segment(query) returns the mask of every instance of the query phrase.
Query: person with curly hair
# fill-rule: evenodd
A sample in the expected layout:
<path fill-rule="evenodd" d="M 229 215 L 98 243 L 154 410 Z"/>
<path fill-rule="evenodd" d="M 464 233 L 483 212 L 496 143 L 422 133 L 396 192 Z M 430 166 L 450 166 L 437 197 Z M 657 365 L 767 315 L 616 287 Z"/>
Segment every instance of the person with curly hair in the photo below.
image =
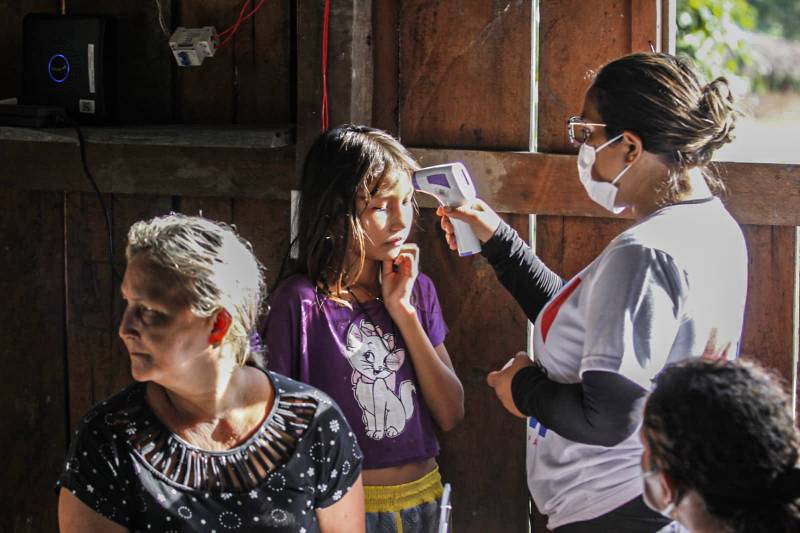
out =
<path fill-rule="evenodd" d="M 646 403 L 640 436 L 644 447 L 641 462 L 645 503 L 652 508 L 677 521 L 693 533 L 786 533 L 800 531 L 800 435 L 793 419 L 790 399 L 773 376 L 754 363 L 743 361 L 709 361 L 695 359 L 668 368 L 655 379 L 655 388 Z"/>

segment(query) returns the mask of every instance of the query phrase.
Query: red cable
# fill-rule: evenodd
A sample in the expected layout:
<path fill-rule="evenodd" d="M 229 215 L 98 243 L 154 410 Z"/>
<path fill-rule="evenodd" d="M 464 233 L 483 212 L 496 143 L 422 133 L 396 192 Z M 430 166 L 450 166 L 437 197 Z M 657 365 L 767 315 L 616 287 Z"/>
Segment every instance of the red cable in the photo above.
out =
<path fill-rule="evenodd" d="M 251 0 L 245 0 L 236 19 L 235 23 L 221 33 L 224 34 L 230 32 L 227 36 L 218 47 L 219 49 L 228 43 L 238 30 L 243 20 L 244 14 L 248 6 L 251 2 Z"/>
<path fill-rule="evenodd" d="M 266 0 L 261 0 L 248 14 L 241 18 L 242 23 L 252 17 L 262 6 Z M 233 29 L 233 25 L 219 34 L 222 35 Z"/>
<path fill-rule="evenodd" d="M 220 44 L 218 48 L 220 48 L 229 42 L 242 24 L 257 13 L 267 0 L 260 0 L 250 12 L 246 15 L 243 14 L 246 7 L 251 1 L 247 0 L 243 6 L 239 16 L 234 24 L 218 35 L 218 37 L 222 37 L 223 35 L 228 34 Z"/>
<path fill-rule="evenodd" d="M 218 35 L 223 35 L 232 30 L 237 29 L 242 20 L 245 10 L 252 0 L 245 0 L 242 6 L 235 22 L 226 29 L 219 33 Z"/>
<path fill-rule="evenodd" d="M 327 87 L 327 74 L 328 52 L 328 38 L 329 24 L 330 0 L 325 0 L 323 25 L 322 46 L 322 94 L 321 117 L 321 127 L 323 132 L 329 129 L 329 113 Z"/>

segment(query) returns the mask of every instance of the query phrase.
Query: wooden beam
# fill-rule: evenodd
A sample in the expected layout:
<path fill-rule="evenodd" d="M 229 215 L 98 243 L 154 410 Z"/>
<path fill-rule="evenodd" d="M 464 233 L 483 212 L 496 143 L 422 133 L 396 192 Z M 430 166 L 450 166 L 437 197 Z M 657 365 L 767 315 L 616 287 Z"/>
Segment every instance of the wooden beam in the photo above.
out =
<path fill-rule="evenodd" d="M 399 31 L 401 2 L 386 2 L 382 0 L 373 0 L 373 53 L 374 73 L 373 90 L 379 97 L 373 99 L 372 120 L 371 125 L 389 132 L 394 135 L 398 136 L 399 120 L 399 75 L 400 53 L 400 38 Z"/>
<path fill-rule="evenodd" d="M 337 0 L 330 3 L 328 46 L 327 92 L 329 112 L 329 123 L 331 127 L 344 123 L 370 124 L 372 113 L 373 79 L 372 36 L 372 0 Z M 321 131 L 322 64 L 324 1 L 299 0 L 297 4 L 297 106 L 297 176 L 299 176 L 307 150 Z"/>
<path fill-rule="evenodd" d="M 264 198 L 288 200 L 294 180 L 294 165 L 295 153 L 293 145 L 275 148 L 171 146 L 89 143 L 87 151 L 90 169 L 101 191 L 107 193 Z M 4 161 L 4 168 L 0 170 L 0 187 L 34 190 L 93 192 L 90 183 L 83 173 L 78 148 L 75 144 L 0 140 L 0 160 Z"/>
<path fill-rule="evenodd" d="M 270 148 L 163 146 L 90 143 L 88 152 L 90 167 L 101 191 L 105 193 L 177 195 L 288 200 L 294 183 L 295 150 L 293 146 Z M 423 166 L 453 161 L 464 161 L 475 181 L 479 195 L 501 213 L 533 214 L 614 218 L 589 200 L 577 179 L 575 156 L 541 153 L 421 148 L 411 149 Z M 717 171 L 729 186 L 730 194 L 724 201 L 741 224 L 784 226 L 800 226 L 800 164 L 716 163 Z M 30 190 L 93 192 L 82 170 L 76 146 L 60 142 L 47 143 L 0 140 L 0 160 L 13 162 L 0 171 L 0 187 Z M 426 199 L 422 199 L 423 206 L 433 206 Z M 624 213 L 617 218 L 630 218 L 630 214 Z M 49 157 L 41 157 L 44 149 Z"/>
<path fill-rule="evenodd" d="M 375 95 L 399 95 L 399 136 L 406 145 L 477 147 L 484 149 L 527 149 L 530 144 L 531 46 L 532 2 L 466 2 L 459 0 L 402 0 L 399 10 L 399 90 Z M 504 412 L 485 383 L 486 372 L 502 367 L 510 355 L 526 346 L 526 317 L 511 296 L 501 287 L 488 262 L 480 256 L 463 259 L 449 250 L 442 239 L 435 214 L 427 209 L 420 211 L 413 240 L 420 246 L 421 269 L 429 274 L 436 287 L 443 314 L 450 329 L 445 343 L 464 388 L 466 419 L 453 431 L 441 436 L 440 466 L 443 478 L 454 486 L 456 504 L 453 513 L 453 529 L 466 532 L 527 530 L 528 491 L 525 486 L 524 452 L 525 425 Z M 528 215 L 503 216 L 521 235 L 529 235 Z M 391 79 L 393 65 L 381 65 L 381 74 Z M 497 453 L 497 442 L 508 443 L 509 453 Z M 493 484 L 475 482 L 492 478 Z"/>
<path fill-rule="evenodd" d="M 455 161 L 463 161 L 474 179 L 479 195 L 499 212 L 614 218 L 609 213 L 595 204 L 588 198 L 577 177 L 575 156 L 567 155 L 515 152 L 501 152 L 415 148 L 411 150 L 423 166 Z M 737 221 L 743 224 L 782 226 L 800 226 L 800 165 L 790 164 L 736 163 L 716 163 L 717 172 L 722 176 L 731 193 L 725 201 Z M 617 218 L 631 218 L 630 213 L 624 213 Z M 423 205 L 432 205 L 423 199 Z"/>

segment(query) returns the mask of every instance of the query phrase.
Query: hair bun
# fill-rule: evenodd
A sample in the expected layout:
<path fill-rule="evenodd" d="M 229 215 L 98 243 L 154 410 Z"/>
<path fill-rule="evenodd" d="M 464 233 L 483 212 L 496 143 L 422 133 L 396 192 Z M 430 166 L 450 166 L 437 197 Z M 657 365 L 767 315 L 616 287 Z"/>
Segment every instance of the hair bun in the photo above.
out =
<path fill-rule="evenodd" d="M 734 140 L 734 131 L 738 112 L 734 102 L 734 98 L 726 78 L 719 77 L 702 87 L 700 98 L 698 105 L 698 110 L 707 126 L 698 132 L 699 136 L 697 144 L 698 154 L 703 162 L 707 162 L 716 150 Z"/>

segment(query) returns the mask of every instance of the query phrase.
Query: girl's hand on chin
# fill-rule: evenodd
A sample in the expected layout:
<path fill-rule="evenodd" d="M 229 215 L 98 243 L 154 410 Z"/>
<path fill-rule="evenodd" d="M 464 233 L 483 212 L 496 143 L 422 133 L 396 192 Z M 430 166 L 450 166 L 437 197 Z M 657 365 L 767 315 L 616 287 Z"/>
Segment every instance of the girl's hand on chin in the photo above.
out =
<path fill-rule="evenodd" d="M 415 312 L 411 299 L 412 290 L 418 274 L 418 268 L 415 259 L 411 253 L 403 252 L 395 259 L 382 262 L 382 296 L 387 309 L 392 316 L 397 312 Z"/>

